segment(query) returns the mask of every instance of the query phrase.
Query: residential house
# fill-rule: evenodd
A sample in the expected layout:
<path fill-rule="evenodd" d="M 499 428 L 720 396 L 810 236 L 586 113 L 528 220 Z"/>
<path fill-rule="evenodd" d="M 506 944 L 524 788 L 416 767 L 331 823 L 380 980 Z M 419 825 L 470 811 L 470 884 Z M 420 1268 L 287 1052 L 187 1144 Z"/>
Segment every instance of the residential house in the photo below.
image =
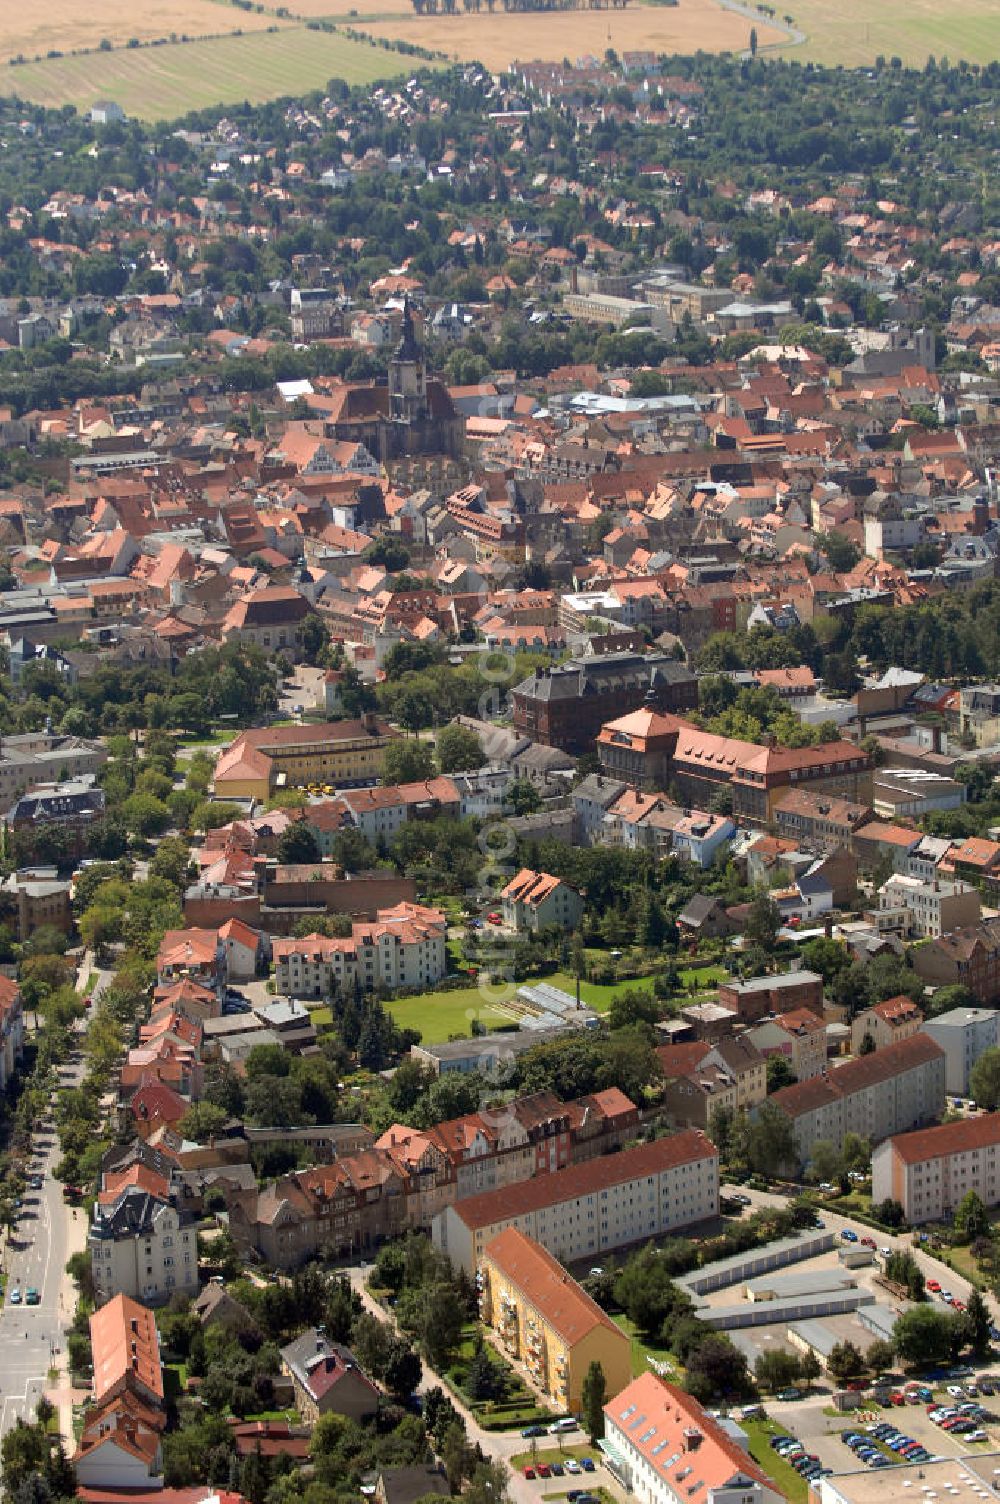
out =
<path fill-rule="evenodd" d="M 521 870 L 500 893 L 504 923 L 519 933 L 527 931 L 538 932 L 550 926 L 572 931 L 579 928 L 583 918 L 584 904 L 581 894 L 562 880 L 546 873 L 535 872 L 527 868 Z"/>
<path fill-rule="evenodd" d="M 23 1002 L 18 984 L 8 977 L 0 976 L 0 1092 L 6 1091 L 12 1081 L 22 1056 L 24 1047 L 24 1025 Z"/>
<path fill-rule="evenodd" d="M 773 1019 L 763 1021 L 748 1031 L 748 1039 L 767 1061 L 776 1055 L 786 1060 L 797 1081 L 805 1081 L 819 1075 L 827 1068 L 827 1039 L 826 1026 L 821 1017 L 804 1008 L 790 1010 Z"/>
<path fill-rule="evenodd" d="M 355 1420 L 362 1420 L 375 1414 L 379 1405 L 379 1394 L 375 1385 L 369 1380 L 348 1348 L 329 1339 L 321 1328 L 310 1328 L 281 1350 L 282 1369 L 293 1381 L 296 1408 L 308 1424 L 315 1425 L 321 1416 L 333 1413 Z"/>
<path fill-rule="evenodd" d="M 880 1050 L 910 1037 L 921 1029 L 925 1018 L 921 1010 L 907 995 L 900 995 L 873 1005 L 856 1014 L 851 1023 L 851 1053 L 858 1056 L 865 1047 L 865 1040 L 870 1038 L 872 1048 Z"/>
<path fill-rule="evenodd" d="M 910 963 L 919 976 L 931 986 L 960 985 L 968 987 L 983 1005 L 990 1006 L 1000 1001 L 1000 919 L 992 918 L 938 937 L 927 943 L 914 948 L 909 954 Z"/>

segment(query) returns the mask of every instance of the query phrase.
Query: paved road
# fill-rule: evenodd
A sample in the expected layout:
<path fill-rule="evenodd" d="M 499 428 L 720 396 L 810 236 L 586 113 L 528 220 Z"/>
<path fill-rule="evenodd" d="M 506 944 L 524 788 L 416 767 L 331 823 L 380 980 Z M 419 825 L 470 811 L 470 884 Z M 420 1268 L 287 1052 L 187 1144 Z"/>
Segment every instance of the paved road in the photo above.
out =
<path fill-rule="evenodd" d="M 25 1192 L 24 1208 L 5 1251 L 6 1295 L 0 1315 L 0 1437 L 20 1419 L 30 1420 L 48 1382 L 49 1370 L 58 1364 L 58 1356 L 65 1343 L 65 1329 L 72 1315 L 64 1273 L 71 1244 L 79 1247 L 80 1237 L 70 1238 L 74 1212 L 63 1202 L 61 1186 L 51 1173 L 62 1154 L 53 1122 L 39 1124 L 34 1136 L 29 1175 L 42 1175 L 43 1188 Z M 85 1070 L 79 1049 L 59 1068 L 59 1088 L 78 1086 Z M 96 971 L 99 978 L 92 992 L 95 997 L 107 986 L 112 974 L 96 967 L 89 952 L 82 961 L 76 985 L 81 992 L 89 976 Z M 39 1291 L 40 1303 L 29 1308 L 22 1302 L 29 1286 Z M 21 1304 L 13 1305 L 9 1297 L 16 1287 L 21 1293 Z M 76 1027 L 82 1040 L 86 1019 Z M 81 1220 L 85 1213 L 78 1209 L 75 1216 Z"/>
<path fill-rule="evenodd" d="M 30 1419 L 48 1381 L 47 1376 L 64 1341 L 64 1328 L 71 1313 L 62 1307 L 62 1277 L 67 1259 L 67 1224 L 70 1214 L 62 1199 L 61 1188 L 50 1172 L 61 1155 L 54 1127 L 42 1127 L 36 1133 L 30 1173 L 44 1175 L 43 1189 L 26 1191 L 24 1208 L 7 1250 L 7 1298 L 0 1316 L 0 1349 L 4 1355 L 0 1370 L 0 1434 L 6 1434 L 19 1418 Z M 38 1290 L 41 1302 L 32 1308 L 23 1305 L 24 1294 L 30 1286 Z M 66 1070 L 63 1079 L 67 1085 L 78 1082 L 82 1067 L 77 1063 Z M 14 1306 L 9 1298 L 16 1288 L 21 1291 L 22 1303 Z"/>

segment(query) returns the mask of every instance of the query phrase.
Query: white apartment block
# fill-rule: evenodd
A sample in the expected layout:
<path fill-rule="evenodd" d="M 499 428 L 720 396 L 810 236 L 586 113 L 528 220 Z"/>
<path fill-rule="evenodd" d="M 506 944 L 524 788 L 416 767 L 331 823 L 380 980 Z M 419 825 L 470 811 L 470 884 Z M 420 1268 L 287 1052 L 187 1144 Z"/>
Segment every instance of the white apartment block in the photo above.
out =
<path fill-rule="evenodd" d="M 841 1148 L 846 1134 L 853 1133 L 874 1143 L 935 1121 L 945 1106 L 945 1055 L 940 1046 L 921 1031 L 906 1039 L 772 1094 L 769 1100 L 790 1118 L 802 1165 L 808 1161 L 817 1142 L 828 1141 Z"/>
<path fill-rule="evenodd" d="M 467 1199 L 445 1209 L 431 1222 L 434 1245 L 473 1275 L 488 1243 L 507 1227 L 514 1226 L 565 1264 L 670 1233 L 718 1215 L 718 1151 L 702 1132 L 691 1129 L 648 1144 Z"/>
<path fill-rule="evenodd" d="M 898 915 L 901 921 L 900 926 L 904 933 L 923 938 L 936 938 L 954 929 L 978 922 L 981 915 L 979 894 L 973 886 L 962 882 L 928 881 L 906 874 L 899 873 L 891 876 L 879 891 L 879 912 Z"/>
<path fill-rule="evenodd" d="M 199 1286 L 196 1230 L 193 1222 L 169 1203 L 133 1186 L 122 1193 L 111 1207 L 96 1206 L 88 1238 L 96 1302 L 99 1306 L 120 1293 L 147 1304 L 169 1300 L 174 1293 L 192 1294 Z"/>
<path fill-rule="evenodd" d="M 366 992 L 379 987 L 421 990 L 434 986 L 447 972 L 446 921 L 439 911 L 404 902 L 393 909 L 380 911 L 374 923 L 356 922 L 349 937 L 337 938 L 316 934 L 300 938 L 276 939 L 273 944 L 277 992 L 297 998 L 328 998 L 335 989 L 343 991 L 359 983 Z"/>
<path fill-rule="evenodd" d="M 945 1087 L 949 1094 L 966 1097 L 969 1093 L 969 1078 L 972 1067 L 983 1051 L 1000 1045 L 1000 1013 L 994 1010 L 979 1008 L 956 1008 L 935 1018 L 926 1020 L 922 1028 L 945 1051 Z"/>
<path fill-rule="evenodd" d="M 872 1157 L 872 1191 L 874 1203 L 890 1197 L 901 1203 L 907 1220 L 913 1224 L 950 1219 L 969 1191 L 975 1192 L 988 1207 L 1000 1204 L 1000 1114 L 990 1113 L 891 1138 L 876 1149 Z"/>

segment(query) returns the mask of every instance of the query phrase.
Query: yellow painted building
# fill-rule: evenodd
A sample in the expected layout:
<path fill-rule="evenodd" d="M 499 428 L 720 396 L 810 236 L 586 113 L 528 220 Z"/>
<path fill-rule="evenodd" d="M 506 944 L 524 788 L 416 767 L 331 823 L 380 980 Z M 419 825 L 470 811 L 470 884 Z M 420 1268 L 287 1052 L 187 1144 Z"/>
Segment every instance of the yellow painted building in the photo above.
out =
<path fill-rule="evenodd" d="M 386 724 L 369 715 L 359 720 L 262 728 L 245 731 L 219 756 L 214 777 L 215 792 L 219 797 L 267 799 L 275 788 L 328 784 L 340 788 L 373 786 L 382 775 L 385 749 L 394 734 Z"/>
<path fill-rule="evenodd" d="M 491 1240 L 484 1251 L 479 1271 L 481 1320 L 492 1328 L 504 1353 L 523 1364 L 534 1385 L 560 1410 L 579 1414 L 582 1404 L 582 1387 L 591 1362 L 598 1361 L 603 1371 L 608 1395 L 618 1394 L 632 1379 L 631 1344 L 626 1334 L 612 1321 L 548 1251 L 517 1229 L 510 1226 Z"/>

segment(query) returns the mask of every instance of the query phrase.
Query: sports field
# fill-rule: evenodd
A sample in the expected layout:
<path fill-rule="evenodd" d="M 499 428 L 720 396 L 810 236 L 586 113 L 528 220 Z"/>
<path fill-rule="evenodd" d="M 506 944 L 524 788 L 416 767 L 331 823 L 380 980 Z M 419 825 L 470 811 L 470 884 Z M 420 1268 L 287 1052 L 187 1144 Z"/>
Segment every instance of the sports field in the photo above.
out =
<path fill-rule="evenodd" d="M 676 6 L 633 4 L 622 10 L 507 13 L 498 8 L 494 13 L 419 16 L 404 12 L 398 3 L 380 7 L 402 12 L 392 19 L 351 22 L 372 36 L 403 40 L 444 52 L 454 59 L 478 61 L 497 72 L 513 61 L 576 59 L 586 54 L 602 57 L 609 47 L 617 51 L 650 50 L 664 54 L 746 50 L 751 30 L 755 26 L 760 46 L 781 41 L 785 34 L 760 18 L 753 21 L 710 0 L 680 0 Z M 372 0 L 352 0 L 360 15 L 374 11 Z"/>
<path fill-rule="evenodd" d="M 984 63 L 1000 59 L 1000 5 L 997 0 L 792 0 L 778 9 L 779 16 L 788 15 L 807 38 L 803 45 L 776 49 L 779 56 L 853 68 L 873 63 L 877 56 L 899 56 L 905 64 L 922 66 L 932 53 L 939 60 L 946 57 L 953 63 L 962 59 Z"/>
<path fill-rule="evenodd" d="M 181 44 L 103 52 L 0 69 L 0 93 L 14 93 L 33 102 L 56 108 L 70 102 L 82 111 L 100 99 L 113 99 L 128 115 L 147 120 L 173 119 L 192 110 L 250 100 L 255 102 L 322 89 L 332 77 L 354 84 L 362 84 L 412 71 L 413 61 L 393 52 L 351 38 L 291 26 L 277 32 L 212 38 Z"/>
<path fill-rule="evenodd" d="M 159 0 L 153 5 L 137 5 L 134 0 L 90 0 L 83 6 L 76 0 L 47 0 L 43 3 L 5 4 L 0 8 L 0 62 L 19 55 L 30 59 L 56 49 L 64 53 L 80 48 L 95 48 L 105 38 L 114 46 L 124 46 L 131 38 L 141 41 L 182 35 L 198 37 L 234 31 L 264 29 L 275 21 L 271 15 L 246 12 L 220 0 Z"/>

